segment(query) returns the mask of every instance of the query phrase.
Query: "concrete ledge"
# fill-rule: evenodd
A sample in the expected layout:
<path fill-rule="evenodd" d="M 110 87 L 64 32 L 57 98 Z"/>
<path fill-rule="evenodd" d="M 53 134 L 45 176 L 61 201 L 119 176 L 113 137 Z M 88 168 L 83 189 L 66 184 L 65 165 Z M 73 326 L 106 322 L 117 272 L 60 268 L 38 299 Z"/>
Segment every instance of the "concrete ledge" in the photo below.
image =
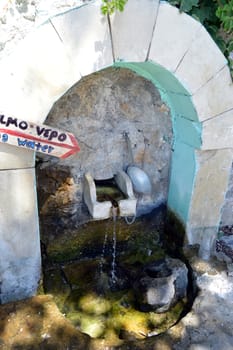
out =
<path fill-rule="evenodd" d="M 180 13 L 178 9 L 165 2 L 161 2 L 159 8 L 158 15 L 154 32 L 149 55 L 149 59 L 160 64 L 171 71 L 175 71 L 179 63 L 190 47 L 192 42 L 196 36 L 199 28 L 200 30 L 201 24 L 189 16 L 184 13 Z"/>
<path fill-rule="evenodd" d="M 141 62 L 146 60 L 152 36 L 154 25 L 156 20 L 159 3 L 159 0 L 128 0 L 123 13 L 116 12 L 111 18 L 111 21 L 113 44 L 116 61 L 124 60 L 126 61 Z"/>

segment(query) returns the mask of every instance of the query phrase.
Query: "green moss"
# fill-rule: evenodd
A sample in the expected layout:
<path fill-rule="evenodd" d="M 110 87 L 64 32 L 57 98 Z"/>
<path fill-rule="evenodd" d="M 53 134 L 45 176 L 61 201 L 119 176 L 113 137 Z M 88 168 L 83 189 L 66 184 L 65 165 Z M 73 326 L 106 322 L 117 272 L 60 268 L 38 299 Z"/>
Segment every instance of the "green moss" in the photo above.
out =
<path fill-rule="evenodd" d="M 94 257 L 101 256 L 106 235 L 107 235 L 106 248 L 106 253 L 112 249 L 113 226 L 113 222 L 110 218 L 109 220 L 91 222 L 82 226 L 76 230 L 68 230 L 62 235 L 49 242 L 46 249 L 49 261 L 54 262 L 67 262 L 76 259 L 82 259 L 88 257 Z M 153 223 L 147 223 L 146 220 L 137 219 L 133 225 L 129 225 L 122 219 L 118 219 L 116 223 L 117 249 L 117 253 L 121 253 L 125 251 L 138 251 L 143 255 L 150 255 L 155 246 L 160 234 Z"/>
<path fill-rule="evenodd" d="M 103 296 L 100 296 L 95 293 L 88 293 L 80 298 L 78 304 L 80 309 L 84 312 L 88 314 L 99 315 L 105 314 L 109 312 L 111 308 L 111 304 L 109 300 Z"/>
<path fill-rule="evenodd" d="M 115 186 L 96 186 L 96 189 L 97 199 L 99 202 L 108 201 L 114 201 L 118 202 L 120 200 L 125 198 L 125 197 L 121 191 Z"/>
<path fill-rule="evenodd" d="M 91 260 L 81 261 L 75 261 L 71 263 L 67 264 L 63 267 L 63 270 L 66 276 L 66 277 L 73 289 L 77 289 L 82 290 L 92 289 L 93 282 L 96 281 L 96 275 L 100 273 L 99 272 L 100 260 L 92 259 Z"/>
<path fill-rule="evenodd" d="M 63 277 L 61 273 L 61 269 L 54 267 L 56 268 L 49 269 L 46 271 L 44 271 L 44 278 L 43 285 L 45 293 L 48 293 L 53 295 L 56 303 L 61 310 L 66 302 L 66 300 L 70 293 L 70 286 L 66 283 L 64 281 Z"/>
<path fill-rule="evenodd" d="M 159 314 L 152 312 L 149 313 L 149 318 L 151 330 L 152 334 L 154 331 L 155 335 L 156 335 L 164 332 L 173 326 L 179 319 L 185 306 L 186 302 L 186 300 L 185 299 L 180 301 L 171 308 L 168 312 Z"/>
<path fill-rule="evenodd" d="M 130 264 L 134 264 L 138 263 L 143 264 L 151 262 L 165 257 L 165 253 L 164 249 L 160 246 L 160 233 L 155 229 L 150 231 L 145 234 L 138 233 L 132 236 L 130 240 L 128 241 L 127 250 L 124 252 L 122 260 L 125 263 Z"/>
<path fill-rule="evenodd" d="M 127 290 L 121 290 L 117 292 L 113 292 L 109 289 L 103 294 L 97 294 L 94 290 L 94 286 L 96 282 L 92 277 L 91 273 L 88 273 L 87 266 L 82 270 L 80 265 L 80 284 L 78 288 L 74 290 L 70 290 L 69 294 L 65 293 L 66 289 L 58 291 L 60 281 L 58 273 L 52 273 L 53 278 L 50 282 L 56 286 L 56 290 L 54 289 L 54 297 L 58 305 L 62 312 L 78 329 L 94 338 L 104 339 L 104 341 L 111 343 L 113 338 L 115 342 L 120 339 L 123 334 L 124 339 L 128 337 L 135 339 L 141 339 L 150 335 L 159 334 L 164 332 L 177 322 L 183 310 L 186 301 L 180 301 L 167 312 L 158 314 L 154 312 L 142 312 L 135 307 L 136 303 L 135 296 L 133 289 Z M 91 262 L 89 260 L 90 266 L 93 266 Z M 71 270 L 75 271 L 74 266 Z"/>

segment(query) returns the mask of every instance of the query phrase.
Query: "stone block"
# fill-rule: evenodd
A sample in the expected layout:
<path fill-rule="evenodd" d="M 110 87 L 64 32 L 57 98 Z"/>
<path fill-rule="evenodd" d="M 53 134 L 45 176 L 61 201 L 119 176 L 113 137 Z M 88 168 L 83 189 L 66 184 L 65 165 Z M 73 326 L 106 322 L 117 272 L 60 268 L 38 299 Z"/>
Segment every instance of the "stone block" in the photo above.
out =
<path fill-rule="evenodd" d="M 204 259 L 209 259 L 214 253 L 214 243 L 218 232 L 221 216 L 222 207 L 223 207 L 228 186 L 228 182 L 230 174 L 232 161 L 232 149 L 221 149 L 223 150 L 209 151 L 196 151 L 196 173 L 194 181 L 193 190 L 189 210 L 189 216 L 186 225 L 186 230 L 188 242 L 189 244 L 200 244 L 199 256 Z"/>
<path fill-rule="evenodd" d="M 24 149 L 10 145 L 4 144 L 5 143 L 0 143 L 0 170 L 19 169 L 23 169 L 30 168 L 34 167 L 35 163 L 35 153 L 30 150 Z"/>
<path fill-rule="evenodd" d="M 196 35 L 198 30 L 201 26 L 201 24 L 189 16 L 184 13 L 181 13 L 176 7 L 172 6 L 165 2 L 161 2 L 159 8 L 158 15 L 149 53 L 149 59 L 165 67 L 171 71 L 175 71 L 179 63 L 189 48 Z"/>
<path fill-rule="evenodd" d="M 102 15 L 100 9 L 102 1 L 98 0 L 89 4 L 57 16 L 52 19 L 52 23 L 58 34 L 71 60 L 71 65 L 80 72 L 82 76 L 90 74 L 113 64 L 112 48 L 109 28 L 107 20 L 107 17 Z"/>
<path fill-rule="evenodd" d="M 148 0 L 144 1 L 138 0 L 128 0 L 124 10 L 122 13 L 116 12 L 111 18 L 111 22 L 114 52 L 116 61 L 124 60 L 134 62 L 141 62 L 146 60 L 152 36 L 154 25 L 156 20 L 159 3 L 159 0 Z"/>
<path fill-rule="evenodd" d="M 2 302 L 6 302 L 14 300 L 26 298 L 36 293 L 37 288 L 40 277 L 40 244 L 36 193 L 35 186 L 35 178 L 34 169 L 19 169 L 15 170 L 0 171 L 0 190 L 1 194 L 0 209 L 0 219 L 1 223 L 0 238 L 0 269 L 1 291 L 0 297 Z"/>
<path fill-rule="evenodd" d="M 232 121 L 233 111 L 230 110 L 214 118 L 204 121 L 202 125 L 202 149 L 205 150 L 212 149 L 233 148 L 233 128 Z"/>
<path fill-rule="evenodd" d="M 193 95 L 193 101 L 195 105 L 200 122 L 216 116 L 223 113 L 228 110 L 233 109 L 233 86 L 229 68 L 230 67 L 226 66 L 218 73 L 200 89 Z"/>
<path fill-rule="evenodd" d="M 66 52 L 65 48 L 56 32 L 50 22 L 48 22 L 41 26 L 34 32 L 27 36 L 9 57 L 2 61 L 0 69 L 1 81 L 0 91 L 1 97 L 1 112 L 18 118 L 35 122 L 43 122 L 54 102 L 58 98 L 75 82 L 80 79 L 80 75 L 75 70 L 72 66 L 70 59 Z"/>
<path fill-rule="evenodd" d="M 189 231 L 195 229 L 197 231 L 203 228 L 218 228 L 220 220 L 222 206 L 223 206 L 228 185 L 228 181 L 231 169 L 232 159 L 232 150 L 228 149 L 222 149 L 224 150 L 208 151 L 196 151 L 196 171 L 191 202 L 189 210 L 189 217 L 187 225 L 189 227 Z M 200 243 L 194 239 L 191 238 L 189 243 Z"/>
<path fill-rule="evenodd" d="M 227 63 L 226 59 L 209 34 L 203 26 L 202 26 L 198 32 L 190 47 L 184 56 L 175 72 L 176 77 L 183 83 L 190 93 L 194 94 L 204 85 L 218 73 Z"/>

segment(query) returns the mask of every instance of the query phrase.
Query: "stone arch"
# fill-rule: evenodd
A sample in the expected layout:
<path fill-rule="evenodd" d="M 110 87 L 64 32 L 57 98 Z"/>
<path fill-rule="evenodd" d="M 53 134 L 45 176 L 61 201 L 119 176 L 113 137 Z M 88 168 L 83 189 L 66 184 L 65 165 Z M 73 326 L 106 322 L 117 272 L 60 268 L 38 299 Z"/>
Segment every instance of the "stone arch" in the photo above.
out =
<path fill-rule="evenodd" d="M 202 255 L 208 257 L 218 228 L 232 161 L 233 134 L 231 115 L 233 109 L 232 90 L 232 83 L 226 60 L 203 26 L 192 18 L 166 3 L 155 0 L 129 0 L 123 13 L 117 13 L 108 20 L 100 14 L 100 0 L 96 0 L 80 7 L 58 15 L 50 19 L 27 37 L 18 47 L 12 55 L 1 62 L 1 113 L 34 122 L 43 123 L 54 102 L 71 86 L 83 76 L 113 65 L 127 66 L 152 81 L 160 90 L 162 98 L 171 106 L 175 137 L 168 205 L 184 224 L 188 243 L 200 243 Z M 1 302 L 32 296 L 36 289 L 40 274 L 40 255 L 38 218 L 36 202 L 34 163 L 34 155 L 29 151 L 0 143 L 1 225 L 0 238 L 2 242 L 0 252 Z"/>

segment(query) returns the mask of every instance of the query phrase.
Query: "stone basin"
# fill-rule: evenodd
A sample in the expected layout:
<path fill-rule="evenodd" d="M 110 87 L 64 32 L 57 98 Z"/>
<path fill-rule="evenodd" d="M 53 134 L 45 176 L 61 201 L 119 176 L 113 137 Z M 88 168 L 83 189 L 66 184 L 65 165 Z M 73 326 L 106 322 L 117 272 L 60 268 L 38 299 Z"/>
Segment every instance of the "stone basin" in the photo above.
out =
<path fill-rule="evenodd" d="M 188 278 L 188 270 L 185 264 L 181 260 L 168 257 L 167 258 L 156 261 L 149 264 L 144 268 L 140 277 L 134 284 L 134 288 L 139 306 L 142 311 L 155 311 L 158 313 L 167 311 L 180 300 L 187 296 Z"/>

